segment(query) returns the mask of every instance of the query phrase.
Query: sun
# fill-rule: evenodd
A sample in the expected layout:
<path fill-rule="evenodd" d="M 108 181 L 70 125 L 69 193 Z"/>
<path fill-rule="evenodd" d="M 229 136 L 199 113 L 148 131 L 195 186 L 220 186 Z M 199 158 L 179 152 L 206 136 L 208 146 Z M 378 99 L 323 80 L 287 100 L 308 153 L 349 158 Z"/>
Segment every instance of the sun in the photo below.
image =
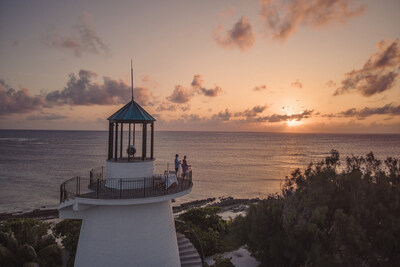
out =
<path fill-rule="evenodd" d="M 286 121 L 287 126 L 292 127 L 294 127 L 302 124 L 302 122 L 295 119 L 290 120 Z"/>

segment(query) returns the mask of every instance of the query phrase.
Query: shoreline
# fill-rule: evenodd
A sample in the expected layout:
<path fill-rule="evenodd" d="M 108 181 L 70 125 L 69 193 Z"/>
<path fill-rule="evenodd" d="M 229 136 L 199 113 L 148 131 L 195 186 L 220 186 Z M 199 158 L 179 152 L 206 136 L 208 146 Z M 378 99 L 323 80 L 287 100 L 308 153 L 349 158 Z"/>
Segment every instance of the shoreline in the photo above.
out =
<path fill-rule="evenodd" d="M 230 196 L 224 197 L 201 199 L 183 203 L 179 205 L 172 207 L 174 215 L 175 214 L 194 208 L 205 207 L 219 207 L 222 209 L 221 212 L 231 211 L 236 213 L 245 211 L 250 203 L 251 204 L 258 203 L 261 199 L 257 198 L 236 199 Z M 58 209 L 34 209 L 34 210 L 26 212 L 0 213 L 0 222 L 4 221 L 8 219 L 21 218 L 32 218 L 40 220 L 45 220 L 58 219 L 59 217 Z M 174 202 L 172 200 L 172 205 Z"/>

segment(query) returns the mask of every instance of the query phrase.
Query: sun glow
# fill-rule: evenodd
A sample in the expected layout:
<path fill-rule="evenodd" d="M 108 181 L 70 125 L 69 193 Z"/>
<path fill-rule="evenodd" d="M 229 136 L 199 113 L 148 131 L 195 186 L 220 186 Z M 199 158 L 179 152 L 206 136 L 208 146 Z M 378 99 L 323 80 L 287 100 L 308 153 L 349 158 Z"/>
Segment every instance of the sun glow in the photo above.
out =
<path fill-rule="evenodd" d="M 287 126 L 292 127 L 294 127 L 302 124 L 302 122 L 295 119 L 290 120 L 286 121 Z"/>

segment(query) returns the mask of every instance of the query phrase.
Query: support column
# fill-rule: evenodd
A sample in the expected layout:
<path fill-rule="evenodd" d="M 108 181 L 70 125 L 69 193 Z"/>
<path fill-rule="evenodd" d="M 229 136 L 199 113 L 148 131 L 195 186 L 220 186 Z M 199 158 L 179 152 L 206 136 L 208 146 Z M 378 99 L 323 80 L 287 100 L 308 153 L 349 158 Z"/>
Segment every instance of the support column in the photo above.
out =
<path fill-rule="evenodd" d="M 109 161 L 112 157 L 113 159 L 113 137 L 114 125 L 113 123 L 109 123 L 109 136 L 108 153 L 108 159 Z"/>
<path fill-rule="evenodd" d="M 134 147 L 135 145 L 135 123 L 133 123 L 133 138 L 132 136 L 133 142 Z"/>
<path fill-rule="evenodd" d="M 143 140 L 142 145 L 142 160 L 144 160 L 146 156 L 147 140 L 147 124 L 145 123 L 143 123 L 142 142 Z"/>
<path fill-rule="evenodd" d="M 151 145 L 150 158 L 153 159 L 154 157 L 154 122 L 152 122 L 151 125 Z"/>
<path fill-rule="evenodd" d="M 114 154 L 115 158 L 115 161 L 117 161 L 118 153 L 118 123 L 116 123 L 115 130 L 115 156 Z"/>
<path fill-rule="evenodd" d="M 121 131 L 120 146 L 120 158 L 122 158 L 123 144 L 123 123 L 121 123 Z"/>
<path fill-rule="evenodd" d="M 129 127 L 128 142 L 128 148 L 130 148 L 131 142 L 131 123 L 129 123 Z M 130 153 L 128 153 L 128 161 L 130 161 Z"/>

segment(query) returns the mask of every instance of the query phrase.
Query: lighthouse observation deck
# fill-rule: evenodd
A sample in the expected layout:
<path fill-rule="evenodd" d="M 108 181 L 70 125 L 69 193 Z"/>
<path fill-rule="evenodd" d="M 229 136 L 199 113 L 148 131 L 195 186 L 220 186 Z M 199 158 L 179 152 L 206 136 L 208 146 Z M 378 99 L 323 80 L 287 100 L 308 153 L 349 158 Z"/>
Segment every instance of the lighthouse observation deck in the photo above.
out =
<path fill-rule="evenodd" d="M 179 173 L 176 176 L 175 172 L 166 172 L 163 174 L 157 174 L 150 177 L 134 178 L 107 179 L 103 176 L 104 171 L 91 172 L 90 177 L 82 177 L 78 176 L 70 179 L 61 184 L 60 189 L 60 203 L 72 198 L 103 199 L 135 199 L 156 197 L 176 194 L 192 188 L 193 184 L 192 179 L 192 171 L 190 168 L 185 174 Z"/>

